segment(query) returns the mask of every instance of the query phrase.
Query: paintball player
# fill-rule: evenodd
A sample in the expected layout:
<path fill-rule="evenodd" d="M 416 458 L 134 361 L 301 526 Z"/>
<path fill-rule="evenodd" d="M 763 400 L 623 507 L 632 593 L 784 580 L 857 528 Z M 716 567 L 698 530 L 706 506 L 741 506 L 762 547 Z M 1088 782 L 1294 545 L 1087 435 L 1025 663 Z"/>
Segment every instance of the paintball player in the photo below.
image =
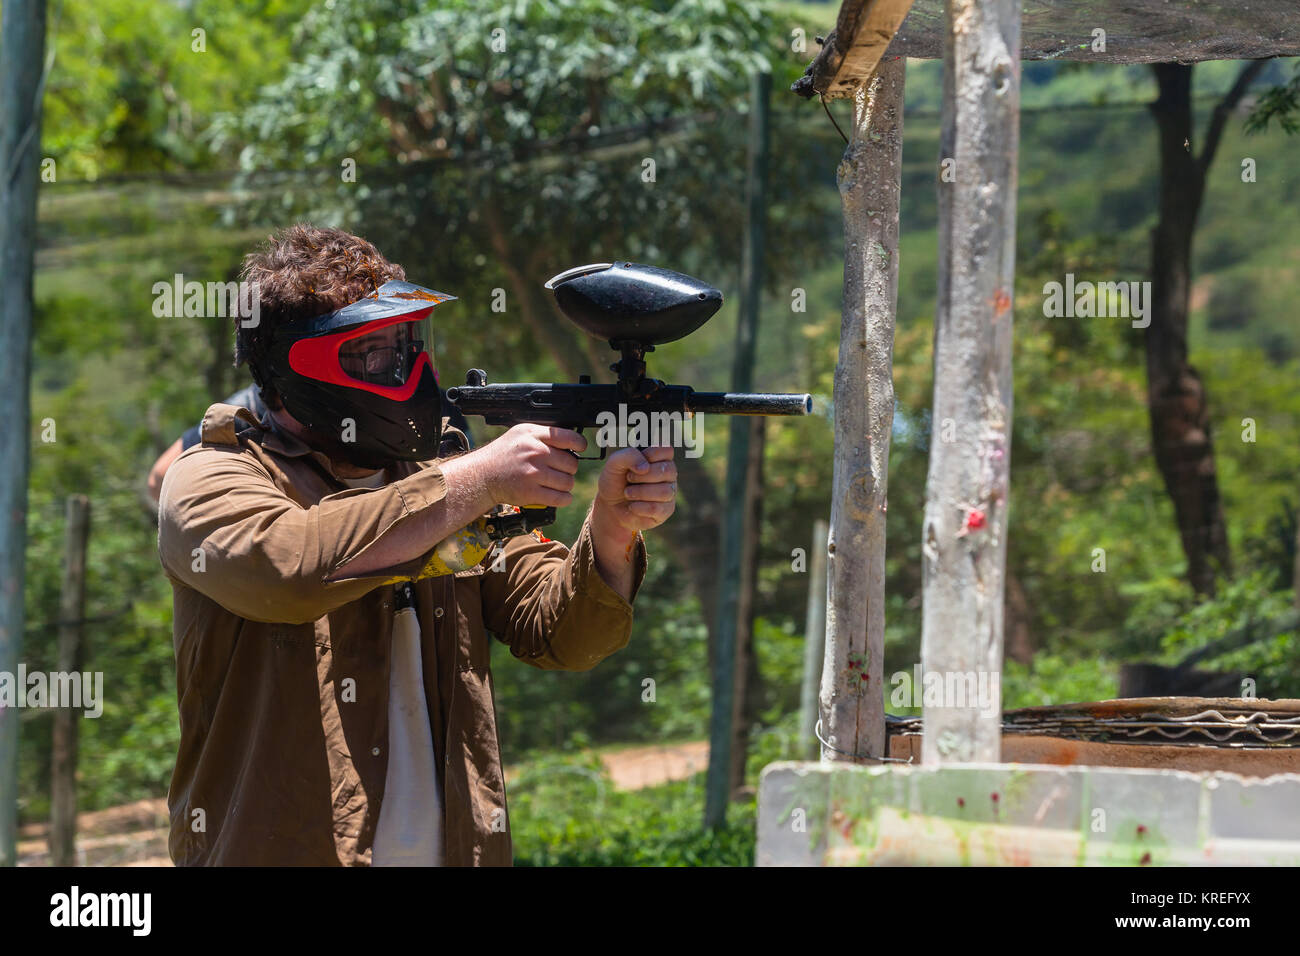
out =
<path fill-rule="evenodd" d="M 567 429 L 525 424 L 474 450 L 441 414 L 431 360 L 430 315 L 448 296 L 412 284 L 367 241 L 338 230 L 295 225 L 246 258 L 242 278 L 258 285 L 260 320 L 253 328 L 236 323 L 236 362 L 247 362 L 270 414 L 260 422 L 247 409 L 216 403 L 203 416 L 200 440 L 167 468 L 160 500 L 159 553 L 174 594 L 174 636 L 181 734 L 169 795 L 171 857 L 177 865 L 508 865 L 512 858 L 489 666 L 488 631 L 525 662 L 541 669 L 587 670 L 626 644 L 647 559 L 641 532 L 662 524 L 674 510 L 677 471 L 669 448 L 623 449 L 610 454 L 572 549 L 534 532 L 513 537 L 476 564 L 439 545 L 499 505 L 568 506 L 584 437 Z"/>

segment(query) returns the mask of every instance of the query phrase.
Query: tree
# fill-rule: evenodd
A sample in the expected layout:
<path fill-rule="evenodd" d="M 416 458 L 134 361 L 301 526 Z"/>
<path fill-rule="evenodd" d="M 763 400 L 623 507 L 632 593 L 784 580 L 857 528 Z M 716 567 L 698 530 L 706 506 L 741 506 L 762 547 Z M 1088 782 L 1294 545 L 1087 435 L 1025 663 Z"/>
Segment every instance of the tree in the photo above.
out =
<path fill-rule="evenodd" d="M 29 462 L 30 363 L 33 316 L 33 283 L 41 134 L 41 98 L 46 74 L 43 68 L 46 26 L 45 0 L 8 0 L 3 7 L 3 44 L 0 48 L 0 271 L 5 277 L 5 294 L 0 300 L 0 379 L 4 384 L 4 405 L 11 419 L 0 440 L 0 459 L 5 463 L 0 487 L 0 629 L 0 671 L 12 674 L 17 670 L 25 621 L 24 603 L 27 497 Z M 0 711 L 0 866 L 13 866 L 16 826 L 18 710 L 10 706 Z"/>
<path fill-rule="evenodd" d="M 1188 566 L 1187 577 L 1197 594 L 1214 593 L 1216 575 L 1230 571 L 1230 554 L 1218 484 L 1206 391 L 1200 376 L 1187 357 L 1192 242 L 1205 188 L 1207 173 L 1214 159 L 1226 121 L 1267 61 L 1249 62 L 1213 112 L 1199 154 L 1195 152 L 1191 93 L 1192 65 L 1167 63 L 1153 65 L 1159 93 L 1151 108 L 1159 133 L 1160 181 L 1158 220 L 1152 234 L 1152 297 L 1150 323 L 1146 330 L 1148 400 L 1155 457 L 1173 505 Z"/>

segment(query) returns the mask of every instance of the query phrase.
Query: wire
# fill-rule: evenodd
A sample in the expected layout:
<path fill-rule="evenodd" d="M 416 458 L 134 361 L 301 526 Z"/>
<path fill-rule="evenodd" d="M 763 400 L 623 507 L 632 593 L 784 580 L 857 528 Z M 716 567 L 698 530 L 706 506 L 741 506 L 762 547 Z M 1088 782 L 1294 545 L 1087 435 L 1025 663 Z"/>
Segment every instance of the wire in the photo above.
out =
<path fill-rule="evenodd" d="M 822 721 L 819 716 L 814 729 L 814 733 L 821 744 L 833 752 L 857 759 L 866 759 L 884 762 L 892 762 L 906 764 L 910 764 L 914 761 L 912 757 L 905 759 L 854 753 L 838 749 L 821 736 Z"/>
<path fill-rule="evenodd" d="M 828 118 L 830 119 L 836 130 L 840 135 L 846 145 L 849 145 L 849 139 L 845 135 L 834 118 L 829 109 L 824 92 L 819 94 L 821 102 Z"/>

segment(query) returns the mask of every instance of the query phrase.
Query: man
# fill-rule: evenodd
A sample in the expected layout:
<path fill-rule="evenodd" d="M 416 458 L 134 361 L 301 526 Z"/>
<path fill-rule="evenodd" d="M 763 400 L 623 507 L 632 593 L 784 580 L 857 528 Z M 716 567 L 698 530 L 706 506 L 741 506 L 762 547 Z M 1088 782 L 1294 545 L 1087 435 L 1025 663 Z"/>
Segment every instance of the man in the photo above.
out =
<path fill-rule="evenodd" d="M 587 670 L 629 641 L 633 600 L 646 570 L 642 531 L 660 525 L 674 511 L 676 472 L 670 448 L 624 449 L 609 455 L 593 502 L 572 550 L 537 533 L 510 538 L 501 555 L 439 545 L 498 505 L 538 507 L 569 505 L 583 436 L 564 429 L 521 424 L 475 451 L 441 415 L 427 344 L 429 315 L 447 296 L 409 283 L 370 243 L 340 231 L 297 224 L 245 259 L 243 278 L 258 285 L 261 321 L 248 329 L 237 323 L 236 359 L 248 363 L 270 413 L 261 423 L 245 409 L 216 404 L 203 416 L 201 443 L 182 453 L 166 472 L 160 499 L 159 552 L 174 592 L 174 628 L 181 738 L 169 795 L 171 857 L 177 864 L 418 865 L 510 864 L 511 851 L 489 665 L 488 630 L 528 664 L 545 669 Z"/>

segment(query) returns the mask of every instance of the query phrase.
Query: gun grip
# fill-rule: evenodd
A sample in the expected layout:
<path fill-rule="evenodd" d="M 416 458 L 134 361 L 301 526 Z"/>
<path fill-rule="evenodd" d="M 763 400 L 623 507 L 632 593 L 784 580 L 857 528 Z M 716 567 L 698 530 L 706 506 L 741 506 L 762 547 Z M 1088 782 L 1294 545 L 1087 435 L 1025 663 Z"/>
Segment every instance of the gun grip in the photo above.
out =
<path fill-rule="evenodd" d="M 485 517 L 485 530 L 489 538 L 494 541 L 503 541 L 510 538 L 527 534 L 536 528 L 554 523 L 556 519 L 556 507 L 522 508 L 517 511 L 495 512 Z"/>
<path fill-rule="evenodd" d="M 555 506 L 540 508 L 522 508 L 521 513 L 524 519 L 525 534 L 537 528 L 555 523 L 557 516 Z"/>

